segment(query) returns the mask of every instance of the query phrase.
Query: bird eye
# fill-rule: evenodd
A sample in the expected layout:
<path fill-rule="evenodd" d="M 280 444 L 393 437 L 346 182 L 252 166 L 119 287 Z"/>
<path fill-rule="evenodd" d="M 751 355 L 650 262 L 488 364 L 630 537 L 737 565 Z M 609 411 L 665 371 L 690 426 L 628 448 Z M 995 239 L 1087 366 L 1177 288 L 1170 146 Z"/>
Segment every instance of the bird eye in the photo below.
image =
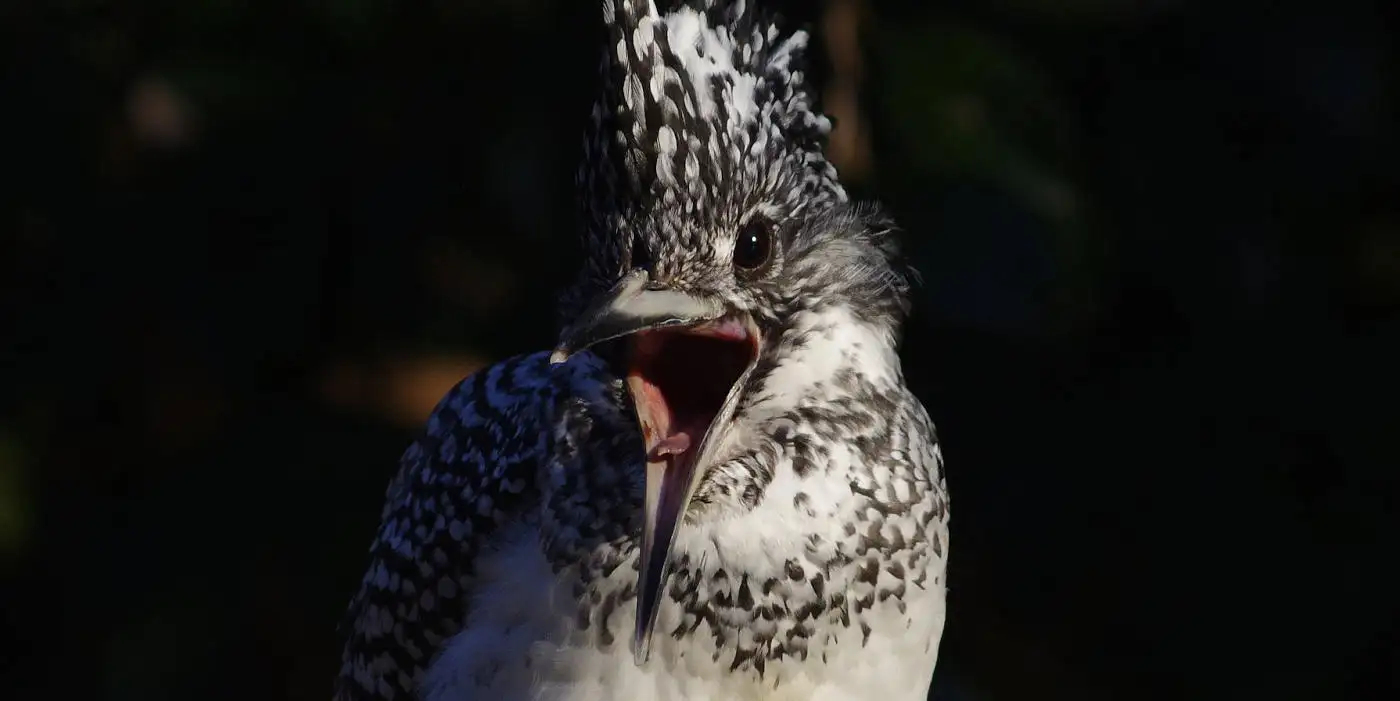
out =
<path fill-rule="evenodd" d="M 772 254 L 773 244 L 771 223 L 759 216 L 751 219 L 742 226 L 735 244 L 732 263 L 738 268 L 751 271 L 760 267 L 768 262 Z"/>

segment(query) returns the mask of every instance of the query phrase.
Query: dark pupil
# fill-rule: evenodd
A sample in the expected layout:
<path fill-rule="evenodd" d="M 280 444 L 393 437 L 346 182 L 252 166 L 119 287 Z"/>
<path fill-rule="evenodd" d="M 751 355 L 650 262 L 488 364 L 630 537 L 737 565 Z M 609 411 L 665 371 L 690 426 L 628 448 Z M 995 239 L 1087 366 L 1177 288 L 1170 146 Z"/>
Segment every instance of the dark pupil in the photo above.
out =
<path fill-rule="evenodd" d="M 742 228 L 736 242 L 733 261 L 735 265 L 741 268 L 750 269 L 756 268 L 766 263 L 771 252 L 771 239 L 769 229 L 765 222 L 751 221 Z"/>

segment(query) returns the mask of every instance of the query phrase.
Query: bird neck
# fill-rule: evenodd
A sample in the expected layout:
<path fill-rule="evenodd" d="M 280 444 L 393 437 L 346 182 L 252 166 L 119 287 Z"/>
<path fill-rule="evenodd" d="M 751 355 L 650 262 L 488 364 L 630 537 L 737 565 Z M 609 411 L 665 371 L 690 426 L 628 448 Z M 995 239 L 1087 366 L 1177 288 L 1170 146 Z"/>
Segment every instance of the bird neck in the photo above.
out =
<path fill-rule="evenodd" d="M 902 372 L 897 347 L 897 330 L 885 324 L 863 319 L 847 306 L 830 305 L 793 314 L 760 358 L 760 370 L 755 372 L 744 408 L 751 418 L 761 420 L 808 404 L 834 401 L 847 396 L 902 386 Z"/>
<path fill-rule="evenodd" d="M 771 336 L 744 390 L 740 403 L 716 451 L 717 458 L 699 488 L 697 499 L 724 514 L 745 514 L 764 502 L 764 492 L 773 481 L 795 476 L 799 481 L 831 479 L 842 485 L 849 481 L 842 475 L 853 463 L 829 458 L 840 451 L 813 450 L 819 440 L 860 439 L 883 429 L 892 416 L 872 415 L 872 409 L 890 408 L 904 399 L 902 374 L 892 331 L 860 320 L 846 308 L 832 306 L 821 310 L 794 315 L 781 333 Z"/>

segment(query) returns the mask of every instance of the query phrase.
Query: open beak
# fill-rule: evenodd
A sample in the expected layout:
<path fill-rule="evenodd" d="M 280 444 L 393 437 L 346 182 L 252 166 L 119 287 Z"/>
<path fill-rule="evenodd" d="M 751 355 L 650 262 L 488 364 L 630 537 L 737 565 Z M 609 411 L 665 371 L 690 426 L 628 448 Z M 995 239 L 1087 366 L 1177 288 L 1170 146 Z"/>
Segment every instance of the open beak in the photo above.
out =
<path fill-rule="evenodd" d="M 626 383 L 636 408 L 646 452 L 645 507 L 634 650 L 637 665 L 646 661 L 666 579 L 671 548 L 705 466 L 711 464 L 724 428 L 731 420 L 742 386 L 755 365 L 760 341 L 759 331 L 749 316 L 726 315 L 724 306 L 713 300 L 651 284 L 646 270 L 631 271 L 566 331 L 550 362 L 563 363 L 573 353 L 605 341 L 620 339 L 626 343 Z"/>

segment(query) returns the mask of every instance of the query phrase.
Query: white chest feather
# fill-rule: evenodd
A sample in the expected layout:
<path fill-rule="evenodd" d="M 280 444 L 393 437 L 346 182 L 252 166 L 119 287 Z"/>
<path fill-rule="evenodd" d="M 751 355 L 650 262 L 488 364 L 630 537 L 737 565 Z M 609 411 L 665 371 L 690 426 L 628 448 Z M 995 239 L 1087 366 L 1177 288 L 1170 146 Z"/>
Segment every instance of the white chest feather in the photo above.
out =
<path fill-rule="evenodd" d="M 479 562 L 481 580 L 465 630 L 447 643 L 423 682 L 423 701 L 606 701 L 628 699 L 667 701 L 770 700 L 853 701 L 871 699 L 886 701 L 922 701 L 927 696 L 945 617 L 943 577 L 929 577 L 924 588 L 905 594 L 903 613 L 892 606 L 878 606 L 850 616 L 849 625 L 827 620 L 809 634 L 806 657 L 795 655 L 767 662 L 760 676 L 751 668 L 734 672 L 734 647 L 720 648 L 704 623 L 679 638 L 669 634 L 690 619 L 679 603 L 668 599 L 662 603 L 651 659 L 641 668 L 634 663 L 630 645 L 635 602 L 614 603 L 575 598 L 569 569 L 555 575 L 540 552 L 536 532 L 522 526 Z M 752 645 L 756 636 L 780 639 L 793 628 L 782 619 L 750 622 L 741 647 Z M 614 591 L 621 591 L 636 572 L 626 565 L 612 573 Z M 833 578 L 830 585 L 847 588 L 854 600 L 858 584 Z"/>

